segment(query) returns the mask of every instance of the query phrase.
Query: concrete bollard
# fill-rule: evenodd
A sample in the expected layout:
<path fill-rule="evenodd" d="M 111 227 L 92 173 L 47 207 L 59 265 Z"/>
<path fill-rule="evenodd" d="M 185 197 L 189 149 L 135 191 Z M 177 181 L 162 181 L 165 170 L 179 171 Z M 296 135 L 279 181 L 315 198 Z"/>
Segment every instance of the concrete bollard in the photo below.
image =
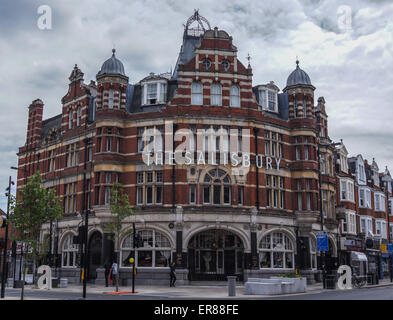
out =
<path fill-rule="evenodd" d="M 68 286 L 68 279 L 66 278 L 60 278 L 60 288 L 67 288 Z"/>
<path fill-rule="evenodd" d="M 14 284 L 14 279 L 12 278 L 8 278 L 7 281 L 7 287 L 9 288 L 13 288 Z"/>
<path fill-rule="evenodd" d="M 229 276 L 227 277 L 228 281 L 228 296 L 236 296 L 236 276 Z"/>

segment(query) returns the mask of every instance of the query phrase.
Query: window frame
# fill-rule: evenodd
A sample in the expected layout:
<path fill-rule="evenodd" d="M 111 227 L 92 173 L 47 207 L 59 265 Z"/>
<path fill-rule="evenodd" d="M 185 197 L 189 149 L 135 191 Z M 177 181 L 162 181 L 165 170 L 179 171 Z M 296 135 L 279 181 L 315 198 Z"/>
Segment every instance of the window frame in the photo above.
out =
<path fill-rule="evenodd" d="M 193 81 L 191 85 L 191 105 L 203 105 L 203 86 L 202 82 L 198 81 Z"/>
<path fill-rule="evenodd" d="M 222 106 L 222 88 L 221 84 L 217 82 L 213 82 L 211 86 L 210 99 L 210 105 L 213 106 Z"/>
<path fill-rule="evenodd" d="M 161 269 L 167 269 L 172 259 L 172 255 L 174 251 L 173 245 L 169 236 L 162 232 L 154 229 L 143 229 L 138 231 L 142 238 L 142 239 L 151 232 L 152 235 L 151 240 L 152 245 L 145 246 L 146 240 L 143 246 L 135 249 L 136 254 L 134 258 L 135 260 L 135 266 L 142 269 L 148 268 Z M 120 247 L 120 268 L 130 269 L 132 268 L 131 264 L 123 265 L 123 261 L 127 258 L 124 258 L 124 251 L 129 251 L 129 255 L 133 255 L 134 250 L 132 242 L 132 234 L 123 238 Z M 151 266 L 139 266 L 139 252 L 145 252 L 147 251 L 151 251 Z M 156 266 L 156 260 L 157 252 L 169 252 L 169 255 L 167 259 L 167 266 Z M 157 246 L 157 238 L 164 238 L 169 245 L 170 246 Z M 124 246 L 125 241 L 129 241 L 130 246 Z"/>
<path fill-rule="evenodd" d="M 241 90 L 240 86 L 236 84 L 232 84 L 230 87 L 230 107 L 235 108 L 240 108 L 241 106 Z M 236 92 L 233 91 L 236 89 Z"/>
<path fill-rule="evenodd" d="M 290 237 L 286 233 L 275 230 L 264 235 L 259 242 L 258 246 L 258 250 L 259 270 L 294 270 L 295 266 L 294 262 L 295 260 L 295 248 L 294 243 Z M 262 261 L 261 261 L 263 253 L 270 253 L 270 267 L 261 267 Z M 282 268 L 274 266 L 275 258 L 274 253 L 281 253 L 284 258 L 282 262 Z M 286 265 L 286 259 L 288 253 L 292 259 L 290 259 L 292 266 L 288 268 Z M 282 239 L 280 240 L 281 244 L 280 248 L 277 248 L 277 244 L 275 243 L 275 239 L 277 241 L 277 234 L 282 235 L 278 237 Z M 291 248 L 287 250 L 286 245 L 289 244 Z M 268 237 L 269 244 L 264 240 Z M 264 247 L 267 243 L 268 247 Z"/>

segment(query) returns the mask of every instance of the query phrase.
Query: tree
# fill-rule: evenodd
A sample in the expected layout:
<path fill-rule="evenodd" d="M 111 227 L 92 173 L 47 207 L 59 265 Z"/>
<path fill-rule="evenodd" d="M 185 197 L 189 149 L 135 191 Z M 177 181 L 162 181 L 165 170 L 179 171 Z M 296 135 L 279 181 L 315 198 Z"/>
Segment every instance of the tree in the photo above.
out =
<path fill-rule="evenodd" d="M 59 198 L 55 196 L 55 191 L 52 189 L 47 189 L 43 187 L 43 181 L 40 173 L 38 172 L 29 178 L 28 182 L 20 191 L 17 198 L 12 200 L 12 214 L 9 216 L 15 231 L 14 240 L 20 241 L 27 244 L 26 257 L 33 260 L 34 272 L 33 276 L 35 281 L 36 262 L 40 257 L 40 234 L 42 225 L 62 217 L 63 209 L 60 203 Z"/>
<path fill-rule="evenodd" d="M 105 229 L 109 232 L 113 234 L 113 239 L 116 243 L 116 247 L 120 249 L 120 238 L 128 232 L 123 228 L 123 224 L 124 220 L 134 214 L 134 211 L 131 206 L 129 202 L 129 196 L 125 193 L 121 184 L 115 183 L 111 189 L 110 200 L 111 220 L 106 225 Z M 116 277 L 116 293 L 119 289 L 119 272 L 117 272 Z M 120 264 L 120 251 L 116 260 L 118 268 Z"/>

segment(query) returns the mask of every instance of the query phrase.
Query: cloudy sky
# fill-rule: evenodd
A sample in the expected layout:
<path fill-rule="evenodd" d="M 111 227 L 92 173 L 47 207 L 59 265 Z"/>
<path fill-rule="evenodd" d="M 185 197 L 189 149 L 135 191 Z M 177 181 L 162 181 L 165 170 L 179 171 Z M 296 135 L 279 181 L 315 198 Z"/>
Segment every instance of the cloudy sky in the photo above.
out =
<path fill-rule="evenodd" d="M 393 170 L 393 134 L 391 128 L 393 117 L 393 58 L 393 3 L 388 0 L 266 0 L 260 1 L 244 0 L 240 1 L 180 0 L 73 0 L 62 1 L 40 0 L 0 0 L 0 94 L 1 107 L 0 128 L 0 207 L 6 209 L 4 193 L 10 173 L 15 178 L 17 173 L 9 168 L 17 165 L 17 150 L 26 141 L 27 107 L 36 97 L 44 100 L 44 119 L 57 115 L 61 112 L 61 98 L 66 94 L 68 87 L 68 77 L 76 63 L 85 74 L 85 83 L 94 79 L 103 62 L 110 57 L 112 47 L 116 48 L 118 58 L 122 60 L 131 83 L 137 82 L 150 72 L 160 73 L 168 71 L 174 67 L 182 41 L 183 25 L 196 9 L 210 22 L 211 26 L 226 30 L 233 38 L 234 43 L 238 48 L 238 58 L 246 65 L 246 55 L 250 53 L 255 85 L 273 80 L 282 90 L 285 86 L 287 77 L 295 67 L 296 55 L 300 58 L 300 67 L 307 72 L 316 88 L 315 97 L 324 96 L 329 117 L 329 135 L 335 141 L 343 139 L 351 155 L 361 154 L 371 161 L 374 156 L 381 171 L 387 166 Z M 37 25 L 40 15 L 37 11 L 41 5 L 48 5 L 52 12 L 52 29 L 42 31 Z"/>

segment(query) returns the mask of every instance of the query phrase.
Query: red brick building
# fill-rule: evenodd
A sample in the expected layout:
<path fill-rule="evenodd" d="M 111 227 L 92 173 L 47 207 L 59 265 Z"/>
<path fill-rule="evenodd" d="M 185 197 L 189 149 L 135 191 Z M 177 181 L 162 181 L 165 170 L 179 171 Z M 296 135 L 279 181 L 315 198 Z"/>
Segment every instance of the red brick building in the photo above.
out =
<path fill-rule="evenodd" d="M 392 215 L 388 208 L 388 202 L 391 203 L 392 191 L 392 183 L 390 174 L 387 168 L 383 173 L 379 172 L 378 166 L 374 159 L 371 165 L 360 155 L 348 158 L 348 152 L 342 141 L 336 147 L 336 178 L 337 184 L 336 205 L 337 217 L 341 222 L 339 243 L 340 251 L 339 255 L 340 264 L 347 264 L 353 266 L 356 271 L 363 274 L 374 273 L 380 278 L 389 276 L 389 255 L 386 247 L 392 238 Z"/>
<path fill-rule="evenodd" d="M 113 247 L 103 226 L 110 216 L 110 189 L 114 182 L 120 182 L 128 193 L 131 205 L 142 208 L 123 225 L 128 230 L 134 221 L 145 245 L 137 250 L 138 282 L 167 284 L 169 260 L 175 260 L 178 265 L 178 283 L 198 280 L 225 280 L 227 275 L 237 274 L 241 280 L 299 271 L 313 281 L 321 264 L 316 247 L 316 233 L 322 229 L 329 235 L 329 251 L 326 255 L 326 265 L 332 269 L 337 267 L 337 236 L 338 224 L 335 214 L 336 182 L 334 162 L 334 147 L 328 135 L 327 115 L 323 96 L 315 104 L 314 89 L 309 76 L 299 66 L 299 60 L 282 91 L 271 81 L 266 84 L 254 85 L 251 64 L 245 65 L 238 59 L 236 43 L 228 33 L 217 28 L 212 29 L 206 20 L 196 12 L 187 22 L 176 66 L 172 74 L 151 74 L 140 81 L 132 84 L 114 50 L 112 56 L 104 62 L 94 81 L 85 85 L 82 70 L 76 64 L 69 78 L 69 90 L 62 99 L 62 109 L 60 115 L 43 120 L 44 101 L 36 98 L 29 107 L 26 143 L 19 151 L 18 189 L 22 188 L 26 178 L 38 170 L 42 173 L 46 188 L 54 188 L 64 206 L 64 218 L 58 221 L 54 233 L 53 253 L 57 253 L 58 268 L 71 281 L 79 281 L 80 247 L 72 242 L 81 221 L 84 178 L 86 172 L 86 207 L 90 209 L 89 226 L 89 279 L 102 282 L 103 262 L 113 259 L 113 251 L 121 256 L 120 275 L 123 284 L 129 283 L 131 275 L 128 259 L 132 254 L 132 238 L 121 238 L 121 248 Z M 201 163 L 195 154 L 193 164 L 146 164 L 142 159 L 142 151 L 148 143 L 157 151 L 168 149 L 173 141 L 168 129 L 190 129 L 193 134 L 210 128 L 214 133 L 221 129 L 247 132 L 237 143 L 243 147 L 249 142 L 251 164 L 243 174 L 231 165 Z M 153 128 L 158 131 L 144 142 L 143 133 Z M 214 135 L 217 146 L 217 157 L 223 142 Z M 49 234 L 49 225 L 42 228 L 42 239 Z M 263 155 L 265 163 L 261 166 L 256 155 Z M 178 147 L 182 141 L 175 141 L 173 148 Z"/>

